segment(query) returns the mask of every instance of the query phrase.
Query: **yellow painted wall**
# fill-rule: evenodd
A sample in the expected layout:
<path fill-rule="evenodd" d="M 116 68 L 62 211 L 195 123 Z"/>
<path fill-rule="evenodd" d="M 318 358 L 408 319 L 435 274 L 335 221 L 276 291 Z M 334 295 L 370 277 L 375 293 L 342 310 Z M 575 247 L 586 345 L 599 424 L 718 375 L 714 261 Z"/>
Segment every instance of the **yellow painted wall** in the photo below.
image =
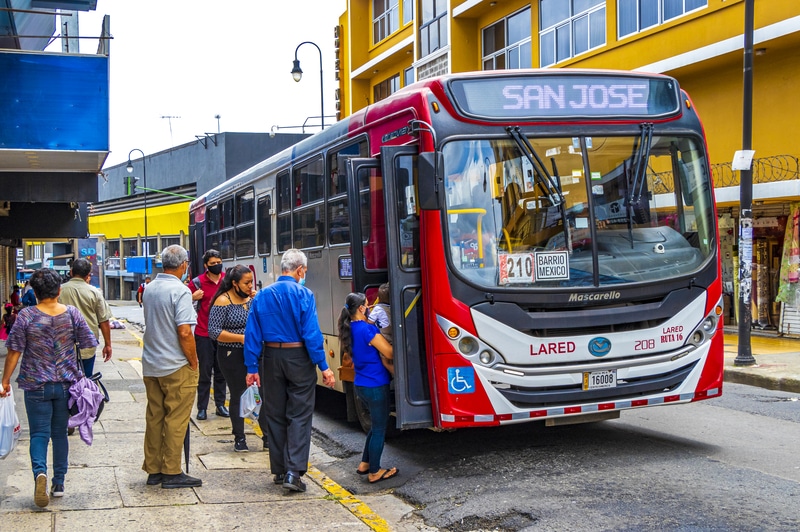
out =
<path fill-rule="evenodd" d="M 129 211 L 91 216 L 89 220 L 89 234 L 102 234 L 109 238 L 134 238 L 138 235 L 144 236 L 144 208 Z M 188 213 L 190 202 L 181 203 L 152 207 L 148 207 L 147 214 L 148 235 L 153 236 L 157 234 L 168 235 L 176 235 L 182 233 L 188 233 L 188 223 L 189 217 Z"/>
<path fill-rule="evenodd" d="M 616 0 L 607 0 L 606 5 L 607 45 L 555 66 L 563 67 L 614 69 L 633 69 L 667 59 L 730 39 L 741 39 L 744 29 L 744 0 L 708 0 L 708 7 L 617 41 Z M 755 45 L 767 47 L 767 54 L 754 57 L 753 142 L 757 158 L 782 154 L 799 155 L 800 122 L 797 118 L 797 89 L 800 76 L 800 35 Z M 676 77 L 691 97 L 704 123 L 712 162 L 729 162 L 735 150 L 742 148 L 742 49 L 666 73 Z M 534 0 L 504 0 L 491 7 L 486 3 L 470 11 L 477 14 L 450 20 L 450 63 L 453 72 L 480 70 L 482 63 L 481 29 L 527 6 L 531 6 L 532 51 L 533 67 L 538 67 L 539 50 L 538 37 L 539 26 L 538 3 Z M 361 43 L 351 66 L 357 67 L 373 57 L 372 52 L 381 51 L 397 42 L 393 37 L 372 48 L 371 9 L 369 0 L 350 0 L 350 33 L 356 33 Z M 800 16 L 800 0 L 760 0 L 755 3 L 755 29 Z M 349 86 L 352 97 L 349 114 L 363 107 L 372 99 L 372 86 L 390 76 L 388 72 L 379 72 L 372 80 L 352 80 Z M 409 65 L 403 54 L 388 64 L 399 73 Z M 451 0 L 451 13 L 466 0 Z"/>

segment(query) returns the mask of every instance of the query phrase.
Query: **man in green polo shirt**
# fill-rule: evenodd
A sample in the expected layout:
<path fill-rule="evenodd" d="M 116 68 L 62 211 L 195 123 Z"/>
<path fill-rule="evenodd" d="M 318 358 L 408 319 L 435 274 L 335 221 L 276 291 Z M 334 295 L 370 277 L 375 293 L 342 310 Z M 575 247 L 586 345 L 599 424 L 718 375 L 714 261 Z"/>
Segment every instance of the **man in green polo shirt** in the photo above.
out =
<path fill-rule="evenodd" d="M 61 286 L 61 290 L 58 300 L 63 304 L 72 305 L 80 311 L 99 343 L 101 333 L 104 344 L 102 351 L 103 360 L 107 362 L 112 356 L 111 334 L 109 320 L 113 317 L 110 309 L 101 292 L 89 283 L 92 273 L 92 264 L 86 259 L 80 258 L 73 261 L 70 273 L 71 277 L 69 281 Z M 93 375 L 96 352 L 96 348 L 80 349 L 80 352 L 85 375 L 89 376 Z"/>

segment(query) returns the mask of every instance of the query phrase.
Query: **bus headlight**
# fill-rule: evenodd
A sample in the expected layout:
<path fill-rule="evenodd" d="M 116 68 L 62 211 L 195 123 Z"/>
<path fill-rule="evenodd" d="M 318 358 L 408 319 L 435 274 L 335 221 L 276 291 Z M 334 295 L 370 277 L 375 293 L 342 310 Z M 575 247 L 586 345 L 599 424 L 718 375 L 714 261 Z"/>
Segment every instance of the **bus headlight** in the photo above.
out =
<path fill-rule="evenodd" d="M 492 361 L 493 357 L 492 353 L 487 350 L 482 350 L 479 356 L 479 358 L 480 362 L 485 365 L 489 365 Z"/>
<path fill-rule="evenodd" d="M 474 355 L 478 350 L 478 342 L 474 338 L 469 336 L 465 336 L 459 340 L 458 345 L 459 350 L 465 355 Z"/>
<path fill-rule="evenodd" d="M 719 318 L 721 314 L 722 305 L 721 300 L 710 313 L 709 312 L 703 320 L 687 338 L 687 343 L 698 347 L 713 337 L 719 324 Z"/>

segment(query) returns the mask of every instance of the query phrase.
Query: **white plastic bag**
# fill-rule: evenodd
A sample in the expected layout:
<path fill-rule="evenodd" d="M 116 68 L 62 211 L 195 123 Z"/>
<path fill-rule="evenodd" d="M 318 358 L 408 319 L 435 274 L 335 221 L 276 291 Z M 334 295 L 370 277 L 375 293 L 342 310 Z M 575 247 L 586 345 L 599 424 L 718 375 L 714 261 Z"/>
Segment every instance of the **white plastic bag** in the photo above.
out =
<path fill-rule="evenodd" d="M 252 383 L 241 396 L 240 405 L 240 415 L 243 419 L 248 417 L 254 421 L 258 420 L 260 410 L 262 402 L 257 385 Z"/>
<path fill-rule="evenodd" d="M 6 397 L 0 398 L 0 459 L 4 459 L 9 455 L 16 445 L 21 433 L 21 428 L 19 419 L 16 413 L 12 388 Z"/>

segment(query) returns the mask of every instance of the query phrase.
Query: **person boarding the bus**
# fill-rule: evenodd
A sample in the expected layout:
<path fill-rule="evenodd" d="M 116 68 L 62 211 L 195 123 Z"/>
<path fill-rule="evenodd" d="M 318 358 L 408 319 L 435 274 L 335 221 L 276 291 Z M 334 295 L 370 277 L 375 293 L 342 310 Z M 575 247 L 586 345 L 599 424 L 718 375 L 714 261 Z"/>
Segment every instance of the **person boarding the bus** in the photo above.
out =
<path fill-rule="evenodd" d="M 367 435 L 360 463 L 357 470 L 359 475 L 368 475 L 369 483 L 376 483 L 396 476 L 400 472 L 396 467 L 386 468 L 381 467 L 381 460 L 390 412 L 390 384 L 391 376 L 384 366 L 383 359 L 393 360 L 393 348 L 382 335 L 377 327 L 368 321 L 367 316 L 366 296 L 361 293 L 350 293 L 347 297 L 338 321 L 339 336 L 343 354 L 343 365 L 352 361 L 355 371 L 354 383 L 357 396 L 366 406 L 370 414 L 371 427 Z"/>
<path fill-rule="evenodd" d="M 270 464 L 274 484 L 281 484 L 284 489 L 300 492 L 306 491 L 306 485 L 300 478 L 306 473 L 308 464 L 317 375 L 315 365 L 322 372 L 323 384 L 330 387 L 335 385 L 334 373 L 328 366 L 323 345 L 323 336 L 319 325 L 314 294 L 304 286 L 308 271 L 306 254 L 297 249 L 290 249 L 283 254 L 281 261 L 281 276 L 271 285 L 259 291 L 252 301 L 245 329 L 245 363 L 247 370 L 246 382 L 248 386 L 254 383 L 262 387 L 264 392 L 262 409 L 266 409 L 268 436 L 270 444 Z M 263 355 L 261 375 L 259 375 L 259 360 Z"/>
<path fill-rule="evenodd" d="M 216 415 L 223 417 L 229 417 L 229 412 L 225 405 L 226 393 L 226 381 L 217 361 L 216 353 L 217 349 L 217 343 L 209 337 L 208 329 L 209 313 L 220 282 L 224 275 L 220 252 L 214 249 L 208 249 L 203 256 L 203 264 L 206 269 L 205 273 L 193 278 L 189 284 L 193 301 L 197 301 L 197 324 L 194 332 L 200 366 L 200 378 L 197 393 L 197 411 L 196 420 L 206 420 L 212 380 L 213 378 L 214 399 L 216 406 Z"/>

